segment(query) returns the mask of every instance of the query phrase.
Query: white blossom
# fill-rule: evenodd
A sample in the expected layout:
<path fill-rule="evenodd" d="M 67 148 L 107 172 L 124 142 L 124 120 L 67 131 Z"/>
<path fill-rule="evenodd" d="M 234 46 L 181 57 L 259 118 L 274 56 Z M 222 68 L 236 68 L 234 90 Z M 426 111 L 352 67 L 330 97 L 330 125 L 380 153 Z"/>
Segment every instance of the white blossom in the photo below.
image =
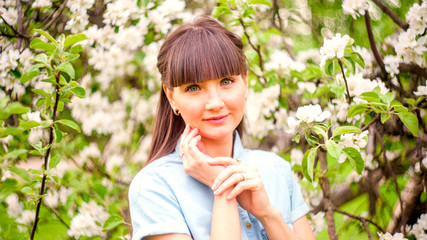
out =
<path fill-rule="evenodd" d="M 29 225 L 33 223 L 35 218 L 35 211 L 28 210 L 24 210 L 21 215 L 17 220 L 17 222 L 25 225 Z"/>
<path fill-rule="evenodd" d="M 82 202 L 82 204 L 77 215 L 73 217 L 72 222 L 71 220 L 70 228 L 67 233 L 70 236 L 78 239 L 81 236 L 85 236 L 89 237 L 98 236 L 105 237 L 106 233 L 102 231 L 103 229 L 103 225 L 109 216 L 109 215 L 102 207 L 98 205 L 92 200 L 88 203 Z"/>
<path fill-rule="evenodd" d="M 418 96 L 427 96 L 427 79 L 426 82 L 426 86 L 421 86 L 423 85 L 418 86 L 417 91 L 414 91 L 414 94 Z"/>
<path fill-rule="evenodd" d="M 294 132 L 298 126 L 302 123 L 304 123 L 321 122 L 330 117 L 331 113 L 328 111 L 323 111 L 323 113 L 319 104 L 314 105 L 310 104 L 302 107 L 299 107 L 296 113 L 296 120 L 293 116 L 288 117 L 287 121 L 289 128 L 287 132 Z"/>
<path fill-rule="evenodd" d="M 312 94 L 316 91 L 317 87 L 314 82 L 297 82 L 298 87 L 297 94 L 301 94 L 305 91 L 310 92 L 308 93 Z"/>
<path fill-rule="evenodd" d="M 417 223 L 412 226 L 410 232 L 410 233 L 415 235 L 416 239 L 427 239 L 427 214 L 421 214 L 421 216 L 417 219 Z"/>
<path fill-rule="evenodd" d="M 354 148 L 360 152 L 360 149 L 366 147 L 368 138 L 368 130 L 366 130 L 360 133 L 348 133 L 341 135 L 341 138 L 339 143 L 338 144 L 339 147 L 343 149 L 344 148 L 350 147 Z M 342 163 L 346 160 L 346 154 L 342 153 L 339 158 L 337 162 Z"/>
<path fill-rule="evenodd" d="M 391 234 L 387 232 L 388 233 L 382 234 L 383 233 L 378 233 L 379 239 L 382 240 L 406 240 L 408 239 L 403 237 L 405 236 L 401 233 L 396 233 L 393 235 L 391 235 Z"/>
<path fill-rule="evenodd" d="M 427 2 L 425 0 L 421 5 L 421 6 L 417 3 L 414 4 L 409 10 L 406 15 L 406 19 L 408 23 L 410 28 L 414 30 L 418 34 L 422 34 L 426 31 L 427 25 Z"/>
<path fill-rule="evenodd" d="M 17 24 L 18 16 L 18 14 L 16 8 L 12 7 L 6 8 L 0 7 L 0 10 L 2 18 L 10 25 L 13 26 Z M 0 17 L 0 23 L 4 22 L 3 21 Z"/>
<path fill-rule="evenodd" d="M 343 4 L 342 5 L 344 13 L 346 14 L 353 15 L 351 16 L 355 19 L 360 15 L 365 15 L 365 12 L 369 9 L 369 5 L 367 1 L 368 0 L 344 0 Z"/>
<path fill-rule="evenodd" d="M 260 92 L 256 92 L 252 89 L 249 89 L 248 95 L 246 103 L 246 117 L 248 121 L 249 129 L 249 134 L 259 139 L 265 137 L 268 133 L 268 131 L 274 128 L 273 120 L 272 119 L 273 115 L 276 111 L 276 109 L 279 105 L 278 97 L 280 94 L 280 85 L 274 85 L 267 88 L 265 88 Z"/>
<path fill-rule="evenodd" d="M 5 200 L 5 201 L 7 204 L 8 205 L 7 212 L 10 217 L 18 217 L 23 211 L 23 204 L 19 201 L 19 197 L 15 193 L 11 193 Z"/>
<path fill-rule="evenodd" d="M 58 206 L 59 196 L 58 192 L 56 191 L 48 191 L 47 195 L 43 198 L 44 202 L 48 207 L 52 208 L 56 208 Z"/>
<path fill-rule="evenodd" d="M 322 231 L 326 228 L 325 219 L 325 212 L 324 212 L 321 211 L 316 214 L 315 215 L 311 214 L 310 224 L 312 227 L 314 235 L 316 236 Z"/>
<path fill-rule="evenodd" d="M 300 149 L 293 148 L 290 153 L 291 159 L 290 163 L 291 163 L 292 166 L 297 165 L 301 165 L 302 163 L 303 158 L 304 154 Z"/>
<path fill-rule="evenodd" d="M 48 0 L 35 0 L 33 4 L 32 5 L 33 8 L 37 8 L 50 7 L 52 6 L 52 1 Z"/>
<path fill-rule="evenodd" d="M 397 56 L 391 55 L 387 55 L 389 56 L 384 57 L 384 62 L 386 71 L 393 77 L 399 74 L 399 68 L 400 58 Z"/>
<path fill-rule="evenodd" d="M 70 10 L 71 12 L 75 12 L 79 11 L 82 12 L 86 12 L 87 10 L 88 9 L 92 7 L 95 1 L 96 0 L 69 0 L 66 5 Z"/>
<path fill-rule="evenodd" d="M 413 29 L 409 28 L 407 31 L 400 34 L 398 40 L 397 44 L 395 46 L 395 50 L 398 56 L 403 58 L 404 62 L 409 63 L 415 63 L 424 68 L 426 65 L 424 57 L 424 53 L 427 49 L 426 45 L 427 43 L 427 36 L 422 36 L 417 39 L 417 32 Z"/>
<path fill-rule="evenodd" d="M 274 70 L 278 72 L 280 74 L 290 74 L 290 70 L 300 71 L 304 70 L 306 68 L 304 63 L 303 65 L 303 63 L 292 60 L 286 52 L 282 51 L 273 51 L 275 52 L 270 55 L 270 61 L 265 64 L 265 68 L 267 71 Z"/>
<path fill-rule="evenodd" d="M 324 38 L 324 43 L 320 50 L 321 60 L 320 65 L 322 66 L 325 64 L 326 60 L 335 58 L 343 58 L 345 49 L 352 39 L 347 35 L 342 36 L 340 33 L 337 33 L 332 39 L 328 39 Z"/>

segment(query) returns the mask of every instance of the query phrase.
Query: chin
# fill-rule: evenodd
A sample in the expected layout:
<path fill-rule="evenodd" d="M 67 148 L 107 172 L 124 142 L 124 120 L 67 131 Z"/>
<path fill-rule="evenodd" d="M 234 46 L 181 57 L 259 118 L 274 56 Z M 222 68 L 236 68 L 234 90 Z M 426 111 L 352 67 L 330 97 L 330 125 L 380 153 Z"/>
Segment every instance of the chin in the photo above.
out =
<path fill-rule="evenodd" d="M 221 140 L 233 134 L 234 129 L 228 130 L 219 130 L 213 129 L 209 131 L 203 131 L 199 134 L 204 138 L 215 140 Z"/>

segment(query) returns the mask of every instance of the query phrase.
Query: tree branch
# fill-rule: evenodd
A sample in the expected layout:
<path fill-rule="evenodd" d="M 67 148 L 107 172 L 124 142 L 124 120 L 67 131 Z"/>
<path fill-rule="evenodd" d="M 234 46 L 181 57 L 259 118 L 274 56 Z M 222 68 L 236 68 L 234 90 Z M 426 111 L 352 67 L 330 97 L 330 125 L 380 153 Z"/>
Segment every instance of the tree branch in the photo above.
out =
<path fill-rule="evenodd" d="M 39 215 L 45 189 L 46 182 L 47 180 L 47 176 L 46 172 L 48 167 L 48 163 L 50 155 L 50 151 L 51 151 L 54 138 L 53 131 L 54 126 L 52 125 L 49 129 L 49 143 L 50 147 L 48 148 L 46 153 L 44 157 L 44 169 L 43 176 L 40 189 L 38 202 L 37 204 L 35 218 L 31 233 L 30 239 L 33 240 L 35 235 L 35 233 L 39 219 Z M 52 118 L 52 122 L 54 122 L 56 118 L 57 109 L 60 95 L 59 92 L 59 85 L 57 84 L 55 88 L 55 102 L 54 104 Z M 59 72 L 56 76 L 56 82 L 59 83 L 60 74 Z"/>
<path fill-rule="evenodd" d="M 366 12 L 364 18 L 370 44 L 373 54 L 381 70 L 383 76 L 382 77 L 383 80 L 385 80 L 387 76 L 387 74 L 384 63 L 380 54 L 377 49 L 375 41 L 372 30 L 371 22 L 369 12 Z"/>
<path fill-rule="evenodd" d="M 390 17 L 391 17 L 392 20 L 403 29 L 406 31 L 409 27 L 409 24 L 408 24 L 401 19 L 400 18 L 397 14 L 392 11 L 383 1 L 379 0 L 372 0 L 382 11 Z"/>
<path fill-rule="evenodd" d="M 334 207 L 334 211 L 350 217 L 354 219 L 358 220 L 362 222 L 368 222 L 375 226 L 376 227 L 383 233 L 385 233 L 385 230 L 380 226 L 376 223 L 369 219 L 362 217 L 351 214 L 342 210 L 338 208 Z"/>
<path fill-rule="evenodd" d="M 338 240 L 335 225 L 333 206 L 330 196 L 331 196 L 329 178 L 325 176 L 320 176 L 319 179 L 323 193 L 323 201 L 326 211 L 326 217 L 328 229 L 328 232 L 331 240 Z M 323 174 L 322 175 L 326 174 L 328 172 L 328 168 L 326 156 L 326 152 L 320 151 L 318 153 L 320 165 L 321 170 Z"/>

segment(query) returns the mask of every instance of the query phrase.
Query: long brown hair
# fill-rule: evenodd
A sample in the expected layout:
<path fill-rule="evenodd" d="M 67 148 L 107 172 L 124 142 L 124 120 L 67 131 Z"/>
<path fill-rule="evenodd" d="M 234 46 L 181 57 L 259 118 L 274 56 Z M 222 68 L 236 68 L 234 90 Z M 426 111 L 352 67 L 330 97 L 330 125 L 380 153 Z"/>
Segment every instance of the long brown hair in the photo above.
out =
<path fill-rule="evenodd" d="M 184 84 L 201 82 L 212 79 L 217 79 L 228 76 L 239 75 L 246 76 L 247 72 L 246 58 L 243 53 L 243 44 L 240 38 L 219 24 L 219 22 L 209 17 L 199 17 L 192 23 L 183 25 L 178 28 L 166 39 L 161 48 L 157 59 L 158 61 L 157 66 L 161 76 L 161 80 L 163 85 L 170 89 Z M 152 141 L 148 157 L 147 164 L 161 157 L 173 152 L 179 138 L 185 127 L 185 123 L 180 116 L 175 116 L 162 87 L 155 123 Z M 244 127 L 243 118 L 236 129 L 242 136 Z"/>

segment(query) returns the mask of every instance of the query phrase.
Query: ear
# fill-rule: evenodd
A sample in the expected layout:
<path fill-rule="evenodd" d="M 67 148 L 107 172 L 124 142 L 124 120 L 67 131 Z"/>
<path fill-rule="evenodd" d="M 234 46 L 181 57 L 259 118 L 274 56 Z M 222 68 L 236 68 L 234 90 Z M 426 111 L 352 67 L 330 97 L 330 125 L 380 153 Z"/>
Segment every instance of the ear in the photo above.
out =
<path fill-rule="evenodd" d="M 163 91 L 164 91 L 167 98 L 170 104 L 172 109 L 173 109 L 175 104 L 174 99 L 173 89 L 170 89 L 165 86 L 166 85 L 161 86 L 163 87 Z"/>

